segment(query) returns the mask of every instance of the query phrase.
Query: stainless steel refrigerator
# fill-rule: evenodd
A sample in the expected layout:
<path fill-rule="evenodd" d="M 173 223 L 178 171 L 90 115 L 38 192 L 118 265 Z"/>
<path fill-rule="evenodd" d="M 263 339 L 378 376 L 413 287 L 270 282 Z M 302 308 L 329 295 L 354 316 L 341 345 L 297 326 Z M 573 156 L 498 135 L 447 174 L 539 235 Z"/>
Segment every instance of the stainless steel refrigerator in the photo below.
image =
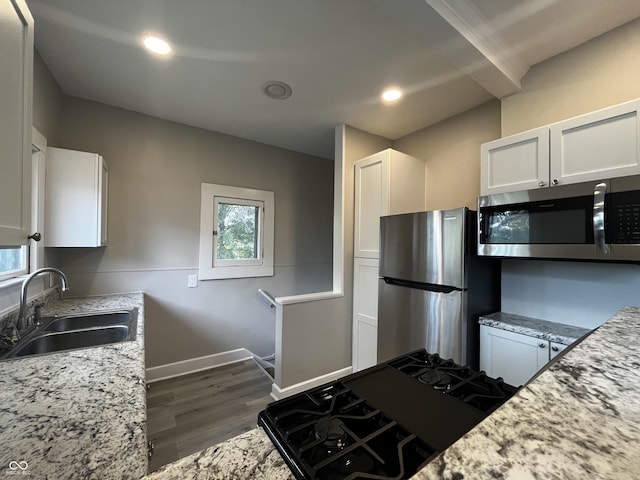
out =
<path fill-rule="evenodd" d="M 479 316 L 500 310 L 500 260 L 489 257 L 478 257 L 476 253 L 476 212 L 461 207 L 460 209 L 422 212 L 381 217 L 379 298 L 378 311 L 378 363 L 416 349 L 421 348 L 475 369 L 479 368 Z"/>

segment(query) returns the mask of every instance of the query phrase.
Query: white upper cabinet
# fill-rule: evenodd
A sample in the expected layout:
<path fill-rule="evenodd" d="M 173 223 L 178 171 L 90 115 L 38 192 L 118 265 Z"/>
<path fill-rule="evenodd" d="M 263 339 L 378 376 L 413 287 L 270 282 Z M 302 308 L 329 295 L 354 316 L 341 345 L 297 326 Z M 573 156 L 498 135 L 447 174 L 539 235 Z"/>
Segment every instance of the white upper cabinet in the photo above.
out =
<path fill-rule="evenodd" d="M 108 166 L 99 154 L 47 147 L 46 174 L 45 229 L 43 237 L 46 247 L 98 247 L 107 245 L 108 170 Z"/>
<path fill-rule="evenodd" d="M 387 149 L 355 162 L 355 208 L 354 231 L 354 257 L 379 258 L 379 216 L 404 213 L 425 210 L 425 165 L 423 161 L 392 149 Z"/>
<path fill-rule="evenodd" d="M 25 2 L 21 0 L 0 0 L 0 56 L 2 62 L 0 72 L 0 246 L 16 246 L 28 244 L 30 225 L 32 108 L 33 46 L 33 20 Z"/>
<path fill-rule="evenodd" d="M 639 174 L 640 170 L 639 142 L 640 136 L 640 124 L 638 116 L 640 101 L 636 100 L 631 102 L 604 109 L 550 125 L 550 176 L 552 185 L 568 184 L 614 177 Z"/>
<path fill-rule="evenodd" d="M 484 195 L 537 188 L 541 186 L 546 186 L 549 178 L 549 127 L 542 127 L 486 143 L 481 145 L 481 194 Z"/>
<path fill-rule="evenodd" d="M 640 99 L 625 103 L 483 144 L 481 148 L 481 195 L 518 191 L 631 175 L 640 174 L 640 122 L 638 116 Z"/>

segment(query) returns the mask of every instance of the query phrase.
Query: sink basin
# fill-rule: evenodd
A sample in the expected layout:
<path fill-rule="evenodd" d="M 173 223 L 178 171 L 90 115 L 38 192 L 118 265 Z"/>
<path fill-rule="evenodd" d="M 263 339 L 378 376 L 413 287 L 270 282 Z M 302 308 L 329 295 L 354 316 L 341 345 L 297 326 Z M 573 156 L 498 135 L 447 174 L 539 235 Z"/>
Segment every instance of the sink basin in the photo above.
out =
<path fill-rule="evenodd" d="M 57 332 L 47 333 L 30 338 L 27 342 L 17 348 L 12 357 L 21 357 L 89 347 L 121 342 L 135 339 L 135 334 L 127 325 L 115 325 L 113 326 L 93 328 L 63 332 Z"/>
<path fill-rule="evenodd" d="M 40 355 L 58 352 L 117 343 L 136 339 L 138 309 L 134 308 L 130 310 L 89 312 L 42 319 L 41 325 L 17 342 L 10 351 L 0 355 L 0 360 L 9 360 L 34 355 Z"/>
<path fill-rule="evenodd" d="M 74 315 L 55 318 L 48 323 L 44 324 L 43 330 L 49 332 L 66 332 L 66 331 L 83 329 L 125 324 L 131 322 L 134 316 L 134 311 L 118 311 L 116 312 L 102 312 Z"/>

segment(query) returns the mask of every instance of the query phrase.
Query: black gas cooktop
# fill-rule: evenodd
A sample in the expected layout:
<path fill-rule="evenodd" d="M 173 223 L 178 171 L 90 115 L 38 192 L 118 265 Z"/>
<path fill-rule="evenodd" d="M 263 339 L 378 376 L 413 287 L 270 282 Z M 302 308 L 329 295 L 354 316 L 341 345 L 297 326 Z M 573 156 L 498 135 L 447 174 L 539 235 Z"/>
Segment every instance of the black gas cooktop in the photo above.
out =
<path fill-rule="evenodd" d="M 484 372 L 478 372 L 422 350 L 418 350 L 336 381 L 270 404 L 259 414 L 258 421 L 277 448 L 297 479 L 408 479 L 438 454 L 452 444 L 512 396 L 518 390 L 499 379 L 488 378 Z"/>

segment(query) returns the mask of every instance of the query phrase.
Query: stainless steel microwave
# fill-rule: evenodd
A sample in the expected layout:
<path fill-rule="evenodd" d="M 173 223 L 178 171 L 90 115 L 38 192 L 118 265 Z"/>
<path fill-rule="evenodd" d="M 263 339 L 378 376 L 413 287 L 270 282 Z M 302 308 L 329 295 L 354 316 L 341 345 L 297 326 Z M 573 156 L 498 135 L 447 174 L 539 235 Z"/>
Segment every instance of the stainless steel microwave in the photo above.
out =
<path fill-rule="evenodd" d="M 636 175 L 518 192 L 497 194 L 478 197 L 478 254 L 486 256 L 592 260 L 640 261 L 640 175 Z"/>

